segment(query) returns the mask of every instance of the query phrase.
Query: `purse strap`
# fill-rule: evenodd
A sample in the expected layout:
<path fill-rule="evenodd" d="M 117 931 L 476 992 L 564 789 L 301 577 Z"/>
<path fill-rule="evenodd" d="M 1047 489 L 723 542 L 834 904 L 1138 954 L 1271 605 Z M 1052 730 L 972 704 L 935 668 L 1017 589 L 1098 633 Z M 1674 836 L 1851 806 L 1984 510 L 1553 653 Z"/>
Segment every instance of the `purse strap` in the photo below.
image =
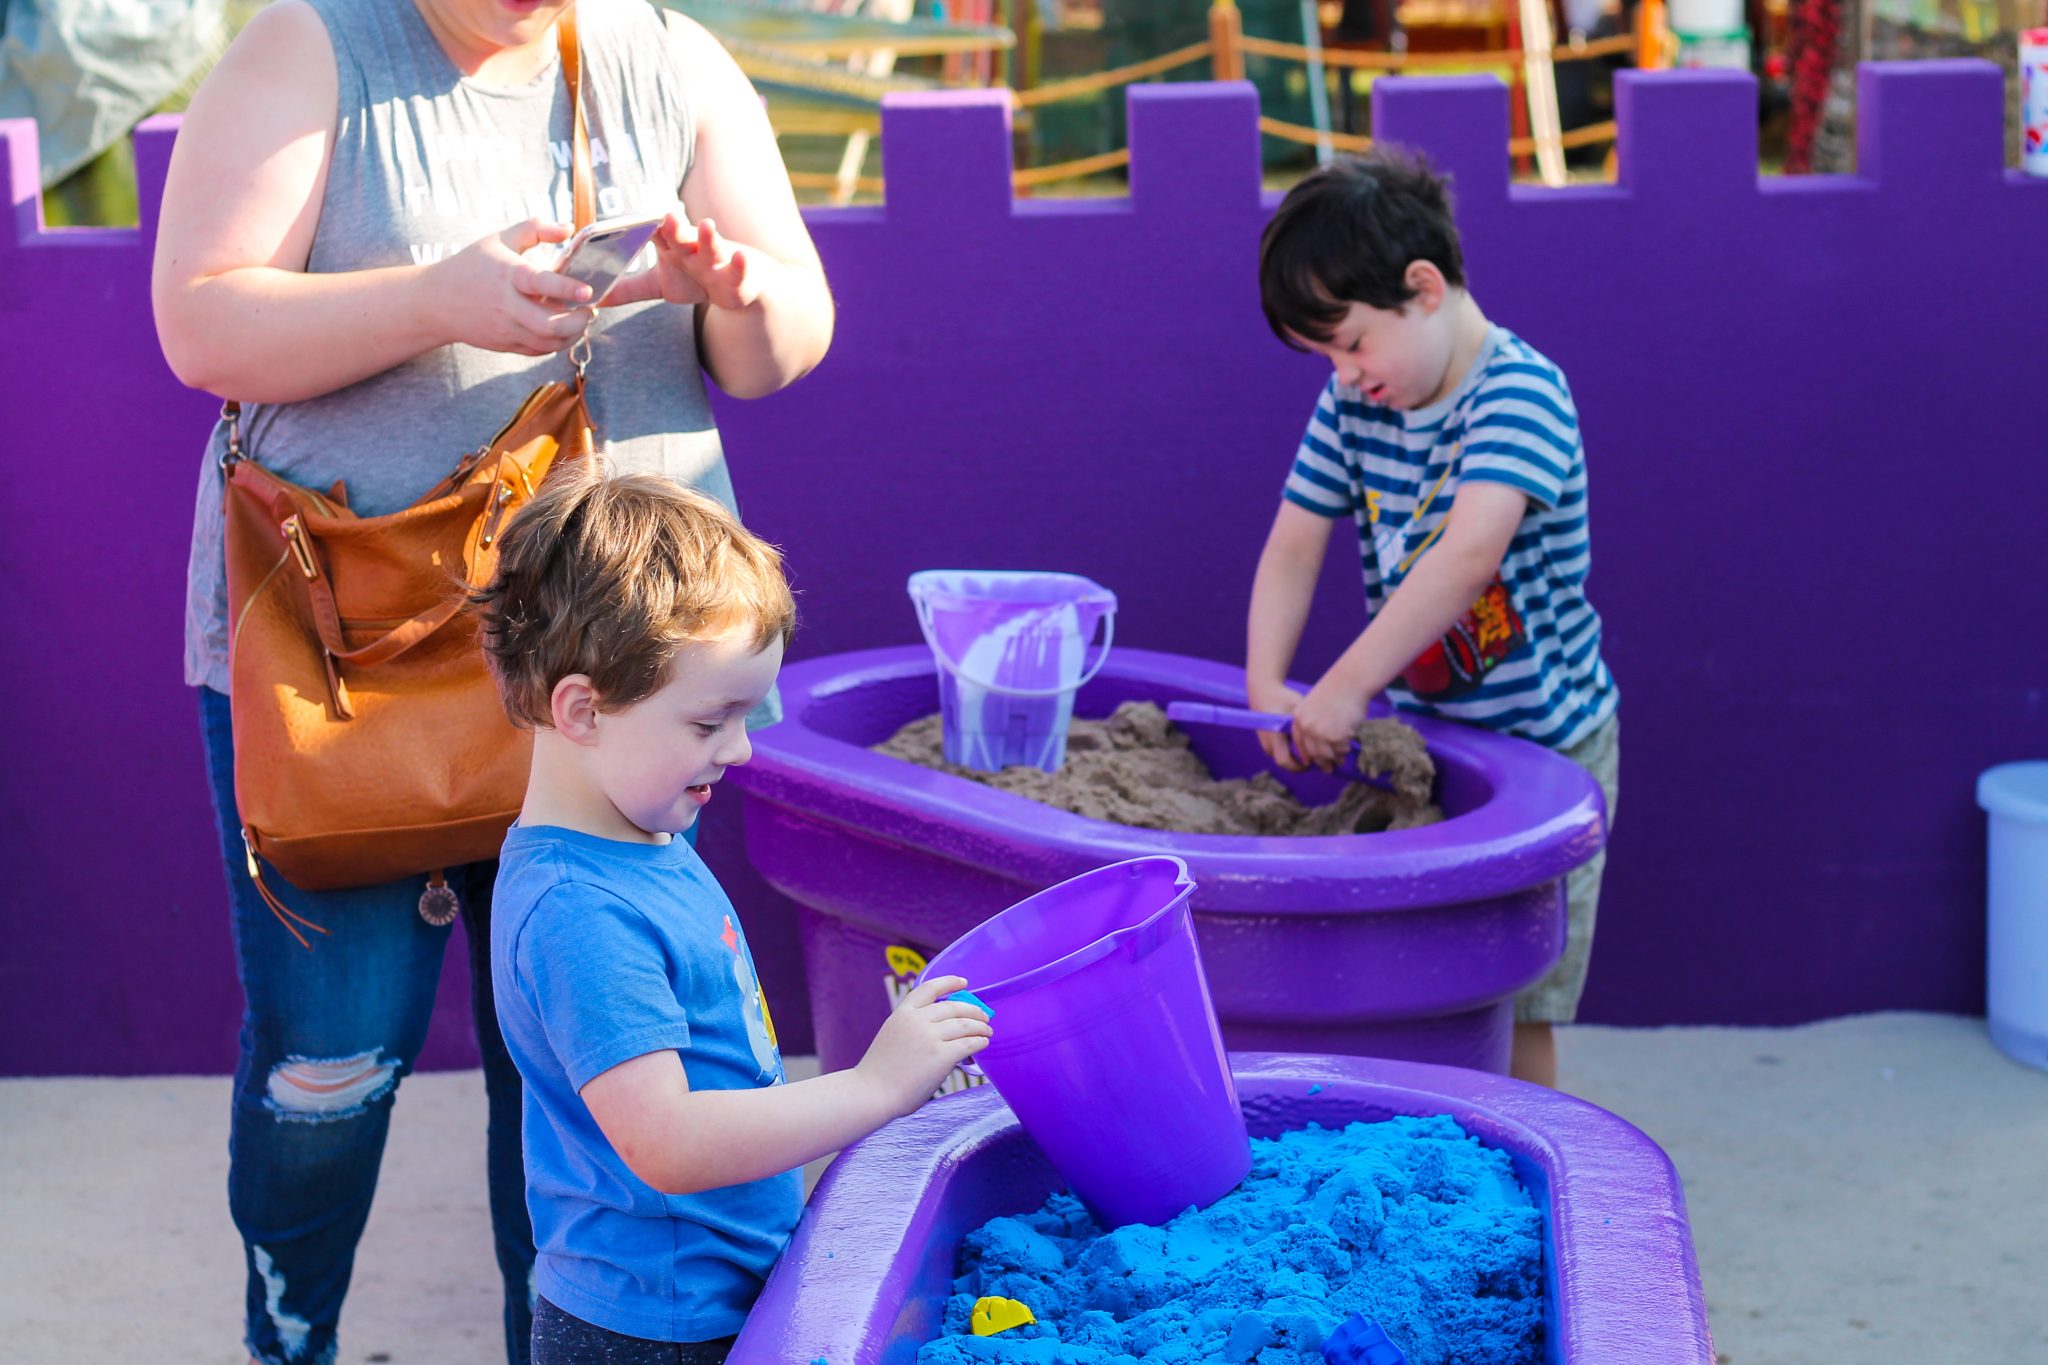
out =
<path fill-rule="evenodd" d="M 571 145 L 572 228 L 579 231 L 595 219 L 595 189 L 582 88 L 582 78 L 580 45 L 573 8 L 562 14 L 556 27 L 561 67 L 570 98 L 572 130 Z M 219 461 L 224 473 L 244 458 L 240 429 L 241 404 L 231 399 L 224 401 L 220 416 L 228 425 L 228 443 Z M 590 357 L 587 331 L 570 349 L 580 386 Z"/>
<path fill-rule="evenodd" d="M 580 47 L 573 7 L 563 13 L 556 25 L 561 64 L 572 107 L 572 199 L 573 227 L 580 230 L 595 220 L 595 192 L 582 89 Z"/>

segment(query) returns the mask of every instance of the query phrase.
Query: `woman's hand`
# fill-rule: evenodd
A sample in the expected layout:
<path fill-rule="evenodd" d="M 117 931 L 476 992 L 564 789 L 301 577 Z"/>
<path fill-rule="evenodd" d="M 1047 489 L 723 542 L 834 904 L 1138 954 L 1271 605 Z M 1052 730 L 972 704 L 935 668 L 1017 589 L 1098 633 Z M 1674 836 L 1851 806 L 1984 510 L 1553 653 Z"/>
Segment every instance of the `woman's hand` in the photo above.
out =
<path fill-rule="evenodd" d="M 563 242 L 570 233 L 565 225 L 530 219 L 484 237 L 458 253 L 425 268 L 426 309 L 437 328 L 451 340 L 488 350 L 540 357 L 559 352 L 585 332 L 592 316 L 589 287 L 538 264 L 523 254 L 537 245 Z"/>
<path fill-rule="evenodd" d="M 707 303 L 716 308 L 741 311 L 761 298 L 764 274 L 776 264 L 758 252 L 721 236 L 713 220 L 707 217 L 692 226 L 679 209 L 669 214 L 653 238 L 657 263 L 651 268 L 621 280 L 603 301 L 606 307 L 658 299 L 677 304 Z"/>

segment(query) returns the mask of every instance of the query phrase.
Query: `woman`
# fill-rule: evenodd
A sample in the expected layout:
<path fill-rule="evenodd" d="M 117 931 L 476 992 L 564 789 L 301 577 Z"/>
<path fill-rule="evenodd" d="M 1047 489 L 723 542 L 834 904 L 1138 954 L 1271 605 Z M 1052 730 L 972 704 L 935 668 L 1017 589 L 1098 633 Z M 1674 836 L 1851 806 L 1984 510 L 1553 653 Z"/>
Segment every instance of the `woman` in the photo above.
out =
<path fill-rule="evenodd" d="M 556 35 L 574 0 L 281 0 L 254 17 L 193 102 L 174 150 L 159 226 L 153 289 L 161 343 L 181 381 L 242 403 L 244 444 L 268 468 L 309 487 L 344 481 L 352 508 L 371 516 L 408 506 L 495 431 L 536 383 L 569 377 L 565 348 L 590 330 L 592 416 L 615 466 L 663 473 L 734 502 L 701 376 L 740 398 L 769 394 L 808 372 L 829 346 L 834 313 L 756 92 L 707 32 L 636 0 L 573 3 L 600 217 L 673 210 L 657 236 L 654 266 L 621 282 L 594 315 L 583 288 L 525 253 L 565 239 L 570 215 L 570 108 Z M 265 880 L 293 910 L 336 931 L 307 951 L 260 901 L 246 869 L 233 791 L 219 457 L 226 431 L 216 429 L 202 467 L 188 596 L 187 679 L 199 689 L 246 1006 L 232 1113 L 230 1203 L 247 1256 L 247 1348 L 257 1362 L 329 1361 L 356 1245 L 369 1208 L 395 1090 L 421 1047 L 448 934 L 417 914 L 424 879 L 344 891 L 302 892 L 266 868 Z M 526 1360 L 532 1248 L 522 1193 L 519 1083 L 500 1040 L 488 983 L 488 914 L 494 862 L 449 871 L 464 908 L 489 1106 L 489 1182 L 510 1360 Z"/>

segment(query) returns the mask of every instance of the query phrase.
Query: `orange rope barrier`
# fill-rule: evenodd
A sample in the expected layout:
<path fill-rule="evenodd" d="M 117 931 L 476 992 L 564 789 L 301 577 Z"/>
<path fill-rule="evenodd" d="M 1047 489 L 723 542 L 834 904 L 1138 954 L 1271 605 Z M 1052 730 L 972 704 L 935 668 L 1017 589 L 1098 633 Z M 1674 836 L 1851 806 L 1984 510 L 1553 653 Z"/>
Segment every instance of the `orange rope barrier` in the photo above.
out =
<path fill-rule="evenodd" d="M 791 185 L 796 188 L 837 190 L 841 183 L 840 176 L 831 173 L 790 171 L 787 176 Z M 861 176 L 855 180 L 855 188 L 861 192 L 882 193 L 885 186 L 880 178 Z"/>
<path fill-rule="evenodd" d="M 1000 36 L 950 36 L 938 35 L 907 37 L 884 35 L 858 39 L 836 38 L 781 38 L 761 41 L 761 45 L 779 52 L 828 61 L 889 51 L 900 57 L 919 57 L 1007 50 L 1015 46 L 1015 36 L 1007 33 Z"/>
<path fill-rule="evenodd" d="M 1617 135 L 1617 126 L 1612 120 L 1564 132 L 1557 140 L 1560 148 L 1567 149 L 1613 141 Z M 1510 140 L 1510 154 L 1517 156 L 1532 154 L 1536 148 L 1536 138 L 1515 138 Z"/>
<path fill-rule="evenodd" d="M 1420 53 L 1385 53 L 1326 48 L 1319 56 L 1325 66 L 1394 71 L 1417 69 L 1520 65 L 1525 55 L 1520 49 L 1507 49 Z M 1633 52 L 1637 46 L 1634 36 L 1626 35 L 1590 41 L 1578 46 L 1553 47 L 1550 59 L 1555 63 L 1587 60 Z M 1239 47 L 1248 54 L 1306 63 L 1312 54 L 1305 46 L 1247 36 L 1238 39 Z"/>
<path fill-rule="evenodd" d="M 1204 41 L 1120 68 L 1012 92 L 1013 107 L 1026 108 L 1071 98 L 1134 82 L 1210 56 L 1213 44 Z"/>
<path fill-rule="evenodd" d="M 806 110 L 801 112 L 780 111 L 773 116 L 774 131 L 779 136 L 799 136 L 846 137 L 858 132 L 879 133 L 879 111 L 867 112 L 856 110 L 836 112 Z"/>
<path fill-rule="evenodd" d="M 1262 116 L 1259 123 L 1261 133 L 1310 146 L 1325 137 L 1337 150 L 1363 152 L 1370 149 L 1372 141 L 1367 137 L 1336 132 L 1320 134 L 1312 128 Z M 1567 149 L 1613 141 L 1617 134 L 1617 124 L 1609 121 L 1565 132 L 1559 140 L 1561 146 Z M 1512 155 L 1528 155 L 1536 149 L 1536 139 L 1527 137 L 1510 139 L 1509 150 Z"/>
<path fill-rule="evenodd" d="M 1310 145 L 1326 142 L 1336 150 L 1362 153 L 1370 149 L 1372 141 L 1369 137 L 1333 131 L 1323 132 L 1301 125 L 1293 124 L 1262 115 L 1257 122 L 1262 133 L 1287 141 Z"/>
<path fill-rule="evenodd" d="M 1219 79 L 1242 78 L 1242 58 L 1246 54 L 1305 63 L 1316 57 L 1327 67 L 1391 71 L 1518 66 L 1529 54 L 1519 48 L 1411 54 L 1331 49 L 1315 54 L 1304 46 L 1243 35 L 1234 6 L 1221 2 L 1211 10 L 1212 38 L 1124 67 L 1011 93 L 1012 107 L 1022 110 L 1127 85 L 1209 57 Z M 1013 171 L 1013 189 L 1022 190 L 1127 166 L 1131 156 L 1127 148 L 1056 164 Z M 1326 132 L 1262 115 L 1257 122 L 1262 134 L 1305 145 L 1324 145 L 1346 152 L 1366 152 L 1373 145 L 1370 137 L 1333 131 Z M 1590 60 L 1637 51 L 1641 40 L 1634 34 L 1551 48 L 1552 63 Z M 1616 123 L 1609 121 L 1565 132 L 1556 142 L 1564 149 L 1615 141 Z M 797 188 L 838 188 L 842 182 L 837 175 L 792 171 L 789 182 Z M 800 119 L 780 132 L 799 132 L 838 130 L 843 126 L 837 118 Z M 1509 154 L 1520 157 L 1537 150 L 1537 138 L 1510 138 Z M 860 176 L 854 183 L 860 192 L 882 193 L 882 179 Z"/>
<path fill-rule="evenodd" d="M 1130 161 L 1130 151 L 1126 148 L 1105 153 L 1051 165 L 1015 171 L 1012 177 L 1013 188 L 1023 189 L 1063 180 L 1079 178 L 1128 165 Z"/>
<path fill-rule="evenodd" d="M 1128 165 L 1130 160 L 1128 148 L 1051 165 L 1014 171 L 1012 178 L 1013 189 L 1024 190 L 1060 181 L 1080 178 Z M 792 186 L 802 189 L 837 189 L 841 178 L 831 173 L 792 171 L 787 175 Z M 855 181 L 856 190 L 865 193 L 885 193 L 885 182 L 881 178 L 862 176 Z"/>

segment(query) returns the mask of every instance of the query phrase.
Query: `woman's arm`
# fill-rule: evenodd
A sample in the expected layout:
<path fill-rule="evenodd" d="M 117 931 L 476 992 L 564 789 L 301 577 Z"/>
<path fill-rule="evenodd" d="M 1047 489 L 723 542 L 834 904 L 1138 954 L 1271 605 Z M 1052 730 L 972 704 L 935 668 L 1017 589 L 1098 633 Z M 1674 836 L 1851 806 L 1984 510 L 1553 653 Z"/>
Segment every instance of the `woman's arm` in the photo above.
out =
<path fill-rule="evenodd" d="M 673 216 L 657 238 L 657 250 L 669 272 L 685 271 L 708 300 L 701 330 L 703 364 L 724 391 L 737 397 L 759 397 L 786 386 L 816 367 L 830 346 L 835 312 L 818 255 L 798 209 L 776 141 L 757 92 L 717 40 L 696 23 L 679 19 L 668 28 L 679 61 L 700 90 L 694 162 L 681 191 L 686 224 Z"/>
<path fill-rule="evenodd" d="M 241 401 L 276 403 L 301 400 L 334 391 L 453 341 L 535 356 L 559 350 L 584 329 L 582 311 L 559 312 L 543 298 L 578 302 L 580 285 L 521 260 L 524 247 L 565 236 L 561 226 L 526 222 L 434 264 L 312 275 L 305 271 L 323 200 L 336 119 L 337 76 L 332 43 L 318 15 L 297 0 L 285 0 L 257 13 L 195 96 L 177 139 L 165 188 L 151 288 L 160 342 L 173 372 L 187 385 Z"/>

